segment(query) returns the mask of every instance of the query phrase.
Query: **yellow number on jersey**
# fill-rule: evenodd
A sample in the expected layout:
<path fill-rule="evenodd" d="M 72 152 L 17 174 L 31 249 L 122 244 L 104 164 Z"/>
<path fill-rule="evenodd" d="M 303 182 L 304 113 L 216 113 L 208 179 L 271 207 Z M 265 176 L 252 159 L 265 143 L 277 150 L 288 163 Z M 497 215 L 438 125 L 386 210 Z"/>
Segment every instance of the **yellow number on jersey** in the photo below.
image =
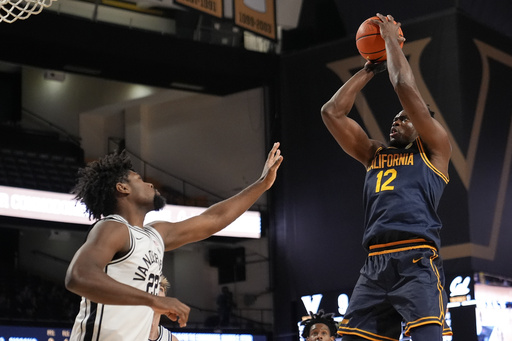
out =
<path fill-rule="evenodd" d="M 378 173 L 377 176 L 376 189 L 376 193 L 387 190 L 393 190 L 395 186 L 390 186 L 390 183 L 395 179 L 397 175 L 397 171 L 394 169 L 389 169 L 384 172 L 383 170 Z M 385 177 L 385 180 L 381 187 L 382 179 L 384 177 Z"/>

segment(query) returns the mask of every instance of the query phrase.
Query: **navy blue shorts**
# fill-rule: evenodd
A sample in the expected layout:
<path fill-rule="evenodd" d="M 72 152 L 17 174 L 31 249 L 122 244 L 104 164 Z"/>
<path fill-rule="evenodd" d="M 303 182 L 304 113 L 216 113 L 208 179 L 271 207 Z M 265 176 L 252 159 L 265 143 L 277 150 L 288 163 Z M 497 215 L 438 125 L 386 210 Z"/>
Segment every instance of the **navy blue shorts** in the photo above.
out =
<path fill-rule="evenodd" d="M 447 298 L 444 288 L 444 273 L 442 267 L 442 261 L 435 247 L 423 239 L 417 239 L 370 246 L 370 252 L 351 296 L 348 308 L 337 334 L 359 336 L 370 340 L 383 341 L 398 340 L 402 331 L 402 321 L 405 322 L 404 334 L 409 336 L 411 328 L 433 323 L 438 324 L 443 327 L 443 335 L 452 335 L 451 331 L 445 322 Z"/>

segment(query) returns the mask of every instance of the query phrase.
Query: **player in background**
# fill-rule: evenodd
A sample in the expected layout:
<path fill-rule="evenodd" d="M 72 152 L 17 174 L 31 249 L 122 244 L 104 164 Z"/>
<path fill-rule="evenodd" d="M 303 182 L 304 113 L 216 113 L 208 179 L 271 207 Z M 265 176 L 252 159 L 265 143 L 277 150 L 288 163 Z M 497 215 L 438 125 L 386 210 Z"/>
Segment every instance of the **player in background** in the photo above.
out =
<path fill-rule="evenodd" d="M 334 321 L 332 313 L 326 315 L 322 309 L 315 314 L 311 312 L 309 318 L 305 319 L 301 323 L 304 327 L 301 336 L 307 341 L 334 341 L 337 336 L 337 325 L 336 321 Z"/>
<path fill-rule="evenodd" d="M 177 337 L 169 330 L 160 324 L 161 314 L 154 313 L 149 336 L 149 341 L 179 341 Z M 163 275 L 160 278 L 160 286 L 158 296 L 165 297 L 170 286 L 168 279 Z"/>

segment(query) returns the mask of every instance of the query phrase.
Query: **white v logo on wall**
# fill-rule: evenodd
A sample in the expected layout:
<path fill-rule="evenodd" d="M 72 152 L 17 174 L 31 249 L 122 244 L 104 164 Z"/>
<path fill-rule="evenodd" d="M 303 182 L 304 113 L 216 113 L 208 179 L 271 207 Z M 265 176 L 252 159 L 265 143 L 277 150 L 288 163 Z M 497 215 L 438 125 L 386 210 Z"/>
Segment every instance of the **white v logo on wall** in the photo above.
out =
<path fill-rule="evenodd" d="M 315 294 L 317 295 L 306 296 L 302 296 L 301 299 L 308 314 L 310 312 L 317 313 L 323 296 L 322 294 Z"/>
<path fill-rule="evenodd" d="M 311 312 L 316 314 L 319 310 L 322 300 L 324 296 L 323 294 L 316 294 L 312 295 L 305 295 L 301 297 L 307 315 Z M 345 314 L 348 307 L 349 299 L 348 294 L 342 293 L 337 296 L 337 300 L 336 304 L 338 313 L 343 316 Z"/>

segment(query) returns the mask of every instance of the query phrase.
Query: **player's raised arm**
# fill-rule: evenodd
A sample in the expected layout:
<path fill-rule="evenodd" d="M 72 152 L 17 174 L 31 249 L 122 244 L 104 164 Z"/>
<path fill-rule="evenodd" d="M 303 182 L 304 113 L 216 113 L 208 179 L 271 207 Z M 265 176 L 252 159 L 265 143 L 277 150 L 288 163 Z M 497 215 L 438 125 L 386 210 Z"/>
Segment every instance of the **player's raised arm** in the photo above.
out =
<path fill-rule="evenodd" d="M 404 111 L 412 122 L 418 134 L 430 152 L 430 157 L 432 164 L 444 174 L 448 176 L 448 167 L 451 154 L 451 147 L 448 135 L 446 131 L 438 121 L 434 119 L 417 86 L 414 75 L 408 61 L 403 52 L 400 45 L 403 38 L 400 35 L 400 23 L 395 21 L 391 15 L 385 16 L 377 14 L 380 20 L 374 21 L 379 25 L 382 38 L 384 39 L 386 45 L 388 70 L 390 81 L 394 88 L 402 105 Z"/>
<path fill-rule="evenodd" d="M 377 148 L 382 145 L 382 142 L 371 140 L 359 124 L 348 116 L 354 104 L 357 95 L 372 78 L 378 73 L 385 70 L 385 63 L 378 64 L 367 62 L 364 67 L 355 74 L 344 84 L 335 93 L 321 108 L 321 113 L 323 121 L 327 128 L 338 143 L 345 152 L 360 162 L 367 167 Z"/>

